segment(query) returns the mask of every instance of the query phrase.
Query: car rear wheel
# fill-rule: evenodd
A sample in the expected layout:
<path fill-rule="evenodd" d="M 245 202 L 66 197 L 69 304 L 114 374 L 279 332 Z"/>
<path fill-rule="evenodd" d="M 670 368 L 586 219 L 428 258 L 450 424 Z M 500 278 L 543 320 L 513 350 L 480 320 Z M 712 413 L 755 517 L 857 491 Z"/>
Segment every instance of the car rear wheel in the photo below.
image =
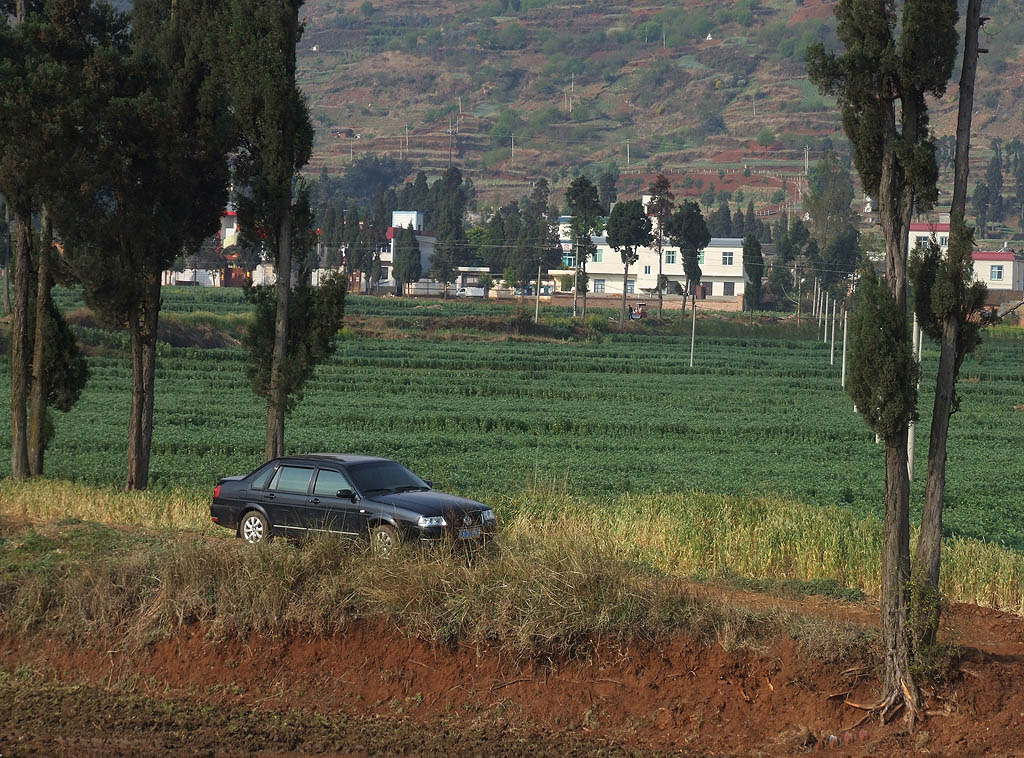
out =
<path fill-rule="evenodd" d="M 400 543 L 400 538 L 396 529 L 389 524 L 384 523 L 376 525 L 371 528 L 369 537 L 371 551 L 375 556 L 382 557 L 388 557 L 394 554 Z"/>
<path fill-rule="evenodd" d="M 239 527 L 239 536 L 246 542 L 250 544 L 255 544 L 269 540 L 269 524 L 265 516 L 257 511 L 249 511 L 243 517 Z"/>

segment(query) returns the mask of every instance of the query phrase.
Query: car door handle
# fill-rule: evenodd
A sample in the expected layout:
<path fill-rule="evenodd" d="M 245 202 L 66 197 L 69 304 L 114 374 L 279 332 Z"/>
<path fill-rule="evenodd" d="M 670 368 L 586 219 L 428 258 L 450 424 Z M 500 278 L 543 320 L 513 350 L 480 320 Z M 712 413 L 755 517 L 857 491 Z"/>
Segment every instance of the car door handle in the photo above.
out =
<path fill-rule="evenodd" d="M 266 499 L 275 499 L 275 494 L 271 493 L 270 493 L 266 495 Z"/>
<path fill-rule="evenodd" d="M 360 509 L 360 514 L 368 512 L 364 509 Z"/>
<path fill-rule="evenodd" d="M 320 504 L 320 502 L 321 502 L 319 498 L 313 498 L 310 502 L 313 504 Z"/>

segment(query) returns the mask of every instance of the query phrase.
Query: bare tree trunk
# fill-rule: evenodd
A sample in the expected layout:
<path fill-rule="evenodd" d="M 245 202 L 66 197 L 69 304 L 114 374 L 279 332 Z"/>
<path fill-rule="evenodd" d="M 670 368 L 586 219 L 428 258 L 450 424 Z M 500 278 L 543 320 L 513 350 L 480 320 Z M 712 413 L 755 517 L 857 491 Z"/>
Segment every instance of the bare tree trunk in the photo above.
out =
<path fill-rule="evenodd" d="M 574 277 L 573 300 L 573 318 L 576 318 L 578 314 L 577 305 L 580 282 L 580 272 L 579 263 L 577 259 L 577 263 L 574 269 Z"/>
<path fill-rule="evenodd" d="M 888 718 L 902 706 L 909 710 L 906 715 L 910 724 L 916 722 L 919 696 L 916 686 L 910 673 L 910 653 L 906 637 L 906 625 L 908 616 L 909 544 L 909 475 L 907 467 L 907 431 L 904 427 L 900 432 L 886 440 L 886 512 L 882 562 L 882 629 L 885 658 L 884 698 L 883 718 Z"/>
<path fill-rule="evenodd" d="M 15 211 L 15 257 L 14 262 L 15 294 L 11 335 L 11 407 L 12 480 L 26 479 L 30 474 L 28 458 L 27 437 L 28 356 L 28 306 L 30 259 L 31 211 L 23 208 Z"/>
<path fill-rule="evenodd" d="M 954 401 L 957 375 L 963 356 L 960 352 L 959 339 L 962 326 L 963 310 L 947 314 L 943 320 L 930 438 L 925 500 L 917 548 L 914 559 L 913 581 L 920 583 L 912 609 L 915 644 L 931 644 L 936 640 L 941 612 L 941 604 L 938 590 L 941 560 L 942 523 L 946 474 L 948 429 Z M 960 79 L 949 253 L 950 272 L 956 272 L 955 258 L 970 254 L 969 231 L 964 223 L 969 167 L 970 136 L 979 46 L 981 0 L 969 0 L 966 17 L 964 59 Z M 962 288 L 969 282 L 963 282 L 957 289 L 962 298 Z"/>
<path fill-rule="evenodd" d="M 149 272 L 145 279 L 145 295 L 140 309 L 134 313 L 129 325 L 131 337 L 133 387 L 130 407 L 128 465 L 126 484 L 127 491 L 147 489 L 151 455 L 155 378 L 156 350 L 160 301 L 160 272 Z"/>
<path fill-rule="evenodd" d="M 11 313 L 10 282 L 10 269 L 12 257 L 11 255 L 13 247 L 12 242 L 11 227 L 13 220 L 11 212 L 10 205 L 6 203 L 5 208 L 5 220 L 7 228 L 7 241 L 5 258 L 4 263 L 4 278 L 2 294 L 3 302 L 3 314 L 5 316 Z"/>
<path fill-rule="evenodd" d="M 265 441 L 265 460 L 269 461 L 284 454 L 284 420 L 286 395 L 282 377 L 288 342 L 288 318 L 291 283 L 291 218 L 290 201 L 281 219 L 278 236 L 277 279 L 276 283 L 277 307 L 275 322 L 275 338 L 272 358 Z"/>
<path fill-rule="evenodd" d="M 31 476 L 41 476 L 44 471 L 44 457 L 46 445 L 48 378 L 46 362 L 46 352 L 49 347 L 48 330 L 52 281 L 50 266 L 52 239 L 52 224 L 44 208 L 40 245 L 37 257 L 37 280 L 32 371 L 29 405 L 28 434 L 28 448 L 29 468 Z"/>
<path fill-rule="evenodd" d="M 542 263 L 539 261 L 537 273 L 535 299 L 535 308 L 534 323 L 538 325 L 539 321 L 540 295 L 541 274 L 542 270 Z"/>
<path fill-rule="evenodd" d="M 659 232 L 656 239 L 657 245 L 657 253 L 659 261 L 659 265 L 657 281 L 658 301 L 658 320 L 662 320 L 663 304 L 662 277 L 663 277 L 662 247 L 661 226 L 661 220 L 659 217 Z"/>
<path fill-rule="evenodd" d="M 586 260 L 583 261 L 582 270 L 584 283 L 584 287 L 582 295 L 582 309 L 581 318 L 585 319 L 587 310 L 587 293 L 588 285 L 586 275 Z"/>
<path fill-rule="evenodd" d="M 627 261 L 624 266 L 622 297 L 620 317 L 620 332 L 622 332 L 624 328 L 624 323 L 626 310 L 627 296 L 627 287 L 629 264 Z"/>

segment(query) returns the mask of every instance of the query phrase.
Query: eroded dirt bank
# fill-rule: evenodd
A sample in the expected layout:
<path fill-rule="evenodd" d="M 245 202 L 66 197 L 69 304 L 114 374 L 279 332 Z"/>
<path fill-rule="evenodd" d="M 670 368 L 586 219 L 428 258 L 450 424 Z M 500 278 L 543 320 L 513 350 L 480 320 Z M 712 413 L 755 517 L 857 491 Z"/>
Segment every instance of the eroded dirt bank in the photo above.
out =
<path fill-rule="evenodd" d="M 201 626 L 185 627 L 178 635 L 136 651 L 8 635 L 0 639 L 0 751 L 4 755 L 431 755 L 466 756 L 559 755 L 797 755 L 825 749 L 837 755 L 1024 755 L 1024 619 L 984 609 L 959 605 L 947 616 L 965 655 L 948 684 L 926 690 L 931 716 L 914 735 L 903 734 L 899 724 L 881 726 L 844 702 L 869 703 L 875 694 L 874 671 L 847 661 L 830 663 L 810 659 L 786 639 L 763 651 L 727 651 L 728 630 L 712 645 L 681 639 L 629 644 L 600 643 L 581 661 L 513 661 L 480 647 L 432 647 L 407 638 L 383 621 L 355 623 L 345 634 L 323 639 L 286 638 L 210 641 Z M 870 608 L 805 601 L 806 610 L 823 618 L 871 616 Z M 776 599 L 748 597 L 749 602 L 771 603 Z"/>

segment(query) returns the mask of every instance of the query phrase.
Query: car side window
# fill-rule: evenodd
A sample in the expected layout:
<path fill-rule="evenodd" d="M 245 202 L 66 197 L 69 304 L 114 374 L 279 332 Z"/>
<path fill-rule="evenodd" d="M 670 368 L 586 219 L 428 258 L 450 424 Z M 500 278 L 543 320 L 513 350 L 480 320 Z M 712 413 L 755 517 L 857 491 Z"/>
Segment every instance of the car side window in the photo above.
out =
<path fill-rule="evenodd" d="M 272 464 L 267 466 L 261 471 L 257 475 L 253 480 L 251 484 L 251 489 L 264 489 L 274 472 L 275 466 Z"/>
<path fill-rule="evenodd" d="M 313 468 L 303 468 L 292 466 L 280 466 L 271 483 L 269 489 L 282 492 L 299 493 L 306 494 L 313 472 Z"/>
<path fill-rule="evenodd" d="M 346 489 L 350 490 L 354 489 L 351 484 L 345 476 L 339 472 L 333 470 L 319 469 L 317 476 L 313 494 L 319 496 L 336 497 L 338 491 Z"/>

